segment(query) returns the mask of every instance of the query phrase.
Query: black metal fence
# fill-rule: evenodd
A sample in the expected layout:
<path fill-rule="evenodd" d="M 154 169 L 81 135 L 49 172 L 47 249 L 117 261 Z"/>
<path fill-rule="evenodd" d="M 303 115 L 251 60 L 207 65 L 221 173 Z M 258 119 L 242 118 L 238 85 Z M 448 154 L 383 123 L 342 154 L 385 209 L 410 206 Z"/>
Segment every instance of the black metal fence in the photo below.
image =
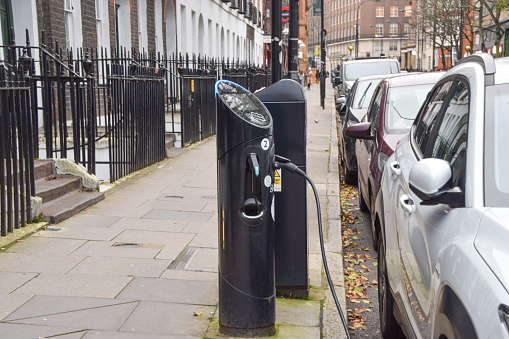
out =
<path fill-rule="evenodd" d="M 30 196 L 36 196 L 33 163 L 35 158 L 70 158 L 86 167 L 90 173 L 96 174 L 99 166 L 107 167 L 107 180 L 114 181 L 128 174 L 161 160 L 165 157 L 165 133 L 181 134 L 181 144 L 185 146 L 213 135 L 216 131 L 214 84 L 219 79 L 230 79 L 253 91 L 270 85 L 270 71 L 244 63 L 199 57 L 179 56 L 170 57 L 124 50 L 96 50 L 65 52 L 56 43 L 54 48 L 46 46 L 43 31 L 40 46 L 31 46 L 28 35 L 24 46 L 0 46 L 0 168 L 1 235 L 30 222 Z M 98 145 L 105 147 L 99 151 Z"/>
<path fill-rule="evenodd" d="M 31 196 L 35 196 L 35 189 L 33 167 L 34 154 L 33 141 L 33 124 L 31 110 L 30 84 L 22 67 L 14 67 L 5 63 L 0 66 L 0 191 L 0 232 L 2 236 L 31 221 Z"/>

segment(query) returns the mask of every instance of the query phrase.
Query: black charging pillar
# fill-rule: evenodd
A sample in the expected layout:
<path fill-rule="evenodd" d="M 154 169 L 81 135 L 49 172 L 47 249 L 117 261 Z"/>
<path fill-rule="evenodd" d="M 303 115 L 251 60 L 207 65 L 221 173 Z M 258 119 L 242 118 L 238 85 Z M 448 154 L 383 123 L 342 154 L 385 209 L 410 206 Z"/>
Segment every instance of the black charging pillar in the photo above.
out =
<path fill-rule="evenodd" d="M 275 192 L 275 277 L 277 293 L 283 296 L 303 298 L 308 297 L 308 251 L 307 228 L 307 184 L 305 178 L 285 170 L 278 170 L 280 177 L 276 177 Z M 306 173 L 306 102 L 302 86 L 296 81 L 284 79 L 255 94 L 260 99 L 270 112 L 273 119 L 275 145 L 277 149 L 276 153 L 288 159 Z"/>
<path fill-rule="evenodd" d="M 219 316 L 220 332 L 230 336 L 269 336 L 275 334 L 274 243 L 274 196 L 273 192 L 274 172 L 273 165 L 274 153 L 272 117 L 264 105 L 251 93 L 236 83 L 220 79 L 216 84 L 217 118 L 217 138 L 219 249 Z"/>

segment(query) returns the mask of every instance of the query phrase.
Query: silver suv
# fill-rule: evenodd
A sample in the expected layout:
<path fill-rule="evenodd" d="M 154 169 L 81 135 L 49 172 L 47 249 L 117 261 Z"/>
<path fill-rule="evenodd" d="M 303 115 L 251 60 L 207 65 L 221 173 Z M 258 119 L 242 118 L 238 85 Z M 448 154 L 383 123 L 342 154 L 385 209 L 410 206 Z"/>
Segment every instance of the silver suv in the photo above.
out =
<path fill-rule="evenodd" d="M 463 59 L 434 86 L 420 110 L 408 136 L 401 140 L 386 164 L 375 208 L 375 228 L 379 235 L 379 297 L 381 330 L 385 339 L 402 337 L 402 329 L 408 338 L 509 338 L 509 58 L 494 59 L 488 54 L 476 54 Z"/>

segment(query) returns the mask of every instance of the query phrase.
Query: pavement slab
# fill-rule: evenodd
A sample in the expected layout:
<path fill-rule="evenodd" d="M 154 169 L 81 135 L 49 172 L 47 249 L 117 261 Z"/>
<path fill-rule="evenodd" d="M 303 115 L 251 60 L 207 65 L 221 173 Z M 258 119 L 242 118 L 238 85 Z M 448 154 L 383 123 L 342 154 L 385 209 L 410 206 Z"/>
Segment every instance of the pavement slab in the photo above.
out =
<path fill-rule="evenodd" d="M 167 269 L 161 276 L 161 278 L 179 280 L 202 281 L 208 281 L 218 283 L 218 273 L 209 272 L 195 271 L 187 271 L 183 270 Z"/>
<path fill-rule="evenodd" d="M 9 272 L 0 272 L 0 295 L 7 295 L 19 287 L 26 283 L 32 279 L 37 276 L 37 273 L 31 273 Z"/>
<path fill-rule="evenodd" d="M 76 256 L 72 257 L 68 256 L 59 256 L 55 255 L 49 256 L 44 256 L 36 254 L 14 253 L 2 253 L 0 263 L 0 272 L 15 272 L 38 273 L 59 274 L 68 272 L 86 258 Z"/>
<path fill-rule="evenodd" d="M 16 324 L 0 323 L 0 332 L 3 338 L 27 339 L 42 338 L 70 339 L 81 339 L 86 332 L 78 329 L 79 328 L 66 327 L 60 327 L 44 326 L 34 325 Z"/>
<path fill-rule="evenodd" d="M 150 334 L 135 332 L 136 333 L 123 332 L 101 331 L 94 330 L 90 330 L 80 339 L 194 339 L 201 338 L 198 336 L 193 336 L 177 335 L 173 334 L 169 335 L 157 334 Z"/>
<path fill-rule="evenodd" d="M 53 226 L 50 228 L 55 230 L 46 230 L 38 232 L 34 236 L 40 237 L 51 238 L 81 239 L 82 240 L 95 240 L 110 241 L 115 237 L 123 231 L 118 229 L 114 229 L 91 227 L 60 227 L 60 223 L 58 226 Z"/>
<path fill-rule="evenodd" d="M 9 248 L 4 252 L 9 253 L 20 253 L 37 255 L 58 256 L 68 255 L 84 244 L 86 240 L 65 239 L 53 238 L 47 239 L 40 237 L 29 237 Z"/>
<path fill-rule="evenodd" d="M 0 319 L 4 318 L 24 304 L 33 296 L 30 295 L 24 295 L 4 294 L 0 294 Z M 1 329 L 0 333 L 2 333 Z"/>
<path fill-rule="evenodd" d="M 135 244 L 135 246 L 129 243 L 110 241 L 88 241 L 83 245 L 72 253 L 71 255 L 91 257 L 104 257 L 127 258 L 135 258 L 146 259 L 153 258 L 160 252 L 164 245 L 158 244 Z"/>
<path fill-rule="evenodd" d="M 276 302 L 276 322 L 279 324 L 303 326 L 320 327 L 320 316 L 321 308 L 320 301 L 312 300 L 308 300 L 286 299 L 278 298 Z"/>
<path fill-rule="evenodd" d="M 11 294 L 18 295 L 28 295 L 32 296 L 37 295 L 60 296 L 95 297 L 104 298 L 115 298 L 129 283 L 134 278 L 128 277 L 98 275 L 63 274 L 41 274 L 17 289 Z"/>
<path fill-rule="evenodd" d="M 108 228 L 114 224 L 121 218 L 117 216 L 105 216 L 95 215 L 87 213 L 80 213 L 71 218 L 67 219 L 62 222 L 59 226 L 70 227 L 76 226 L 77 227 L 87 227 Z"/>
<path fill-rule="evenodd" d="M 205 335 L 209 325 L 209 316 L 215 312 L 215 306 L 192 305 L 176 304 L 157 302 L 142 301 L 140 304 L 122 327 L 121 331 L 133 333 L 145 333 L 171 335 L 188 335 L 198 337 Z M 195 313 L 200 315 L 195 317 Z"/>
<path fill-rule="evenodd" d="M 212 219 L 213 215 L 212 213 L 191 212 L 156 209 L 152 209 L 142 216 L 143 219 L 168 220 L 179 221 L 191 221 L 206 222 Z"/>
<path fill-rule="evenodd" d="M 190 281 L 149 278 L 136 278 L 118 295 L 117 299 L 121 299 L 164 302 L 172 303 L 216 306 L 218 298 L 218 285 L 216 282 L 202 281 Z"/>
<path fill-rule="evenodd" d="M 159 277 L 171 263 L 171 260 L 158 260 L 148 259 L 130 258 L 108 257 L 88 257 L 68 273 L 70 274 L 92 275 L 140 277 Z"/>
<path fill-rule="evenodd" d="M 126 230 L 126 229 L 142 231 L 169 232 L 177 233 L 182 231 L 182 229 L 190 222 L 186 221 L 157 220 L 145 219 L 141 220 L 138 218 L 129 218 L 122 218 L 117 222 L 111 226 L 111 229 L 117 229 Z M 186 233 L 194 233 L 192 232 L 183 232 Z"/>

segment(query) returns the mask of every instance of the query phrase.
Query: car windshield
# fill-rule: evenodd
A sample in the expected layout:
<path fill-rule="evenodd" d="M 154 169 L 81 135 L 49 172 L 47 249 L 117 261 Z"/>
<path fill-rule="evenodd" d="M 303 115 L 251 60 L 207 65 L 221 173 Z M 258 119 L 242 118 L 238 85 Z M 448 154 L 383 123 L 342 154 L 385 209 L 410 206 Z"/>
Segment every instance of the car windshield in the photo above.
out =
<path fill-rule="evenodd" d="M 399 87 L 394 87 L 389 90 L 385 120 L 385 125 L 387 130 L 396 133 L 404 132 L 409 130 L 417 114 L 429 91 L 430 91 L 434 84 L 422 84 L 418 85 Z"/>
<path fill-rule="evenodd" d="M 357 109 L 367 109 L 371 100 L 374 91 L 381 79 L 372 79 L 374 80 L 359 81 L 357 85 L 355 96 L 353 99 L 352 108 Z"/>
<path fill-rule="evenodd" d="M 485 183 L 485 205 L 491 207 L 509 207 L 509 147 L 509 134 L 507 130 L 509 126 L 509 84 L 502 84 L 500 85 L 490 86 L 486 88 L 485 126 L 485 160 L 484 169 L 485 173 L 484 177 Z"/>
<path fill-rule="evenodd" d="M 398 69 L 396 61 L 381 61 L 376 62 L 348 63 L 343 64 L 345 76 L 346 81 L 354 81 L 360 77 L 370 75 L 382 74 L 391 73 L 398 73 Z"/>

